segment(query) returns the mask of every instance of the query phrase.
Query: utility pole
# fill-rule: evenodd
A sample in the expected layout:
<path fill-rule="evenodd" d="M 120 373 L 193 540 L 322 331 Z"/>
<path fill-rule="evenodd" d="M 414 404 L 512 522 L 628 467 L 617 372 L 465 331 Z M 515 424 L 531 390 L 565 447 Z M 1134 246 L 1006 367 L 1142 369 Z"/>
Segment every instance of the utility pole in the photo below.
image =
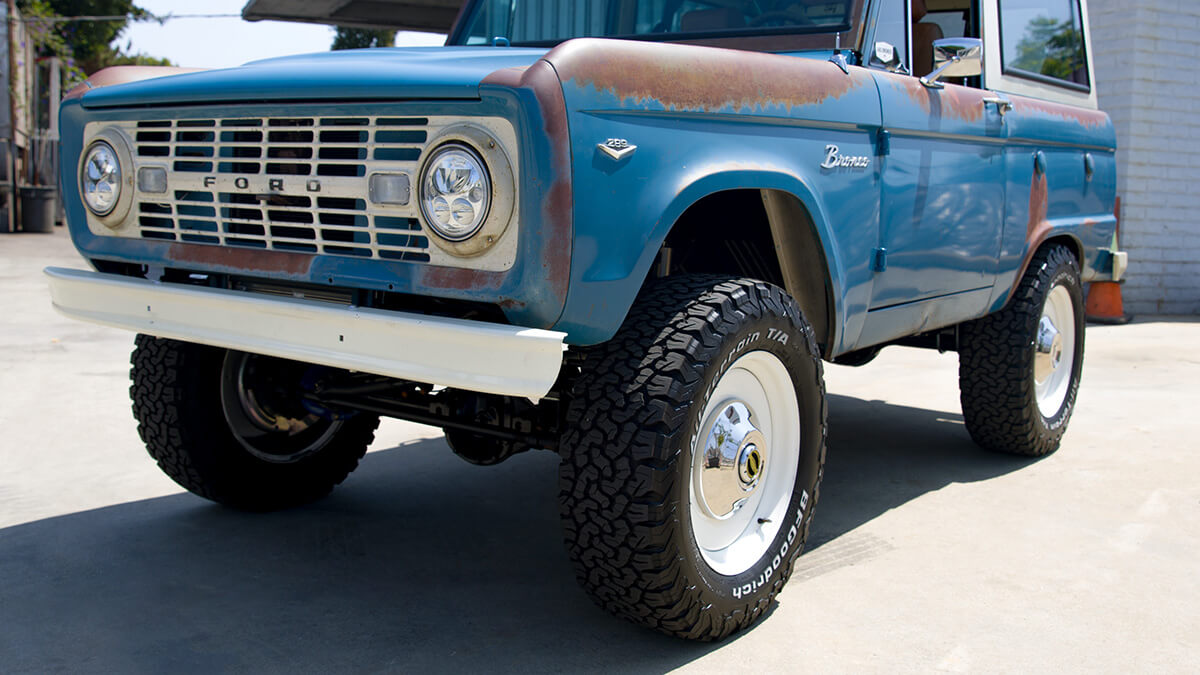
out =
<path fill-rule="evenodd" d="M 8 232 L 15 232 L 17 228 L 17 208 L 18 199 L 17 176 L 17 145 L 16 141 L 17 129 L 18 97 L 20 93 L 17 88 L 17 58 L 19 21 L 15 0 L 6 0 L 7 36 L 7 69 L 9 132 L 7 140 L 7 151 L 5 160 L 8 174 L 7 219 L 6 227 Z"/>

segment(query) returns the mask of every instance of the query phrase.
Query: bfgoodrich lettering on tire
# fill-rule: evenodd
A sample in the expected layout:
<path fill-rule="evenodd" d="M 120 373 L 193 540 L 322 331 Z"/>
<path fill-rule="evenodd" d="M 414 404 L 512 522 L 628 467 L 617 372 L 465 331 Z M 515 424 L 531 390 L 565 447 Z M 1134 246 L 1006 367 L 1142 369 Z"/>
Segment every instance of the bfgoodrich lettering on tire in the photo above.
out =
<path fill-rule="evenodd" d="M 571 393 L 560 467 L 560 505 L 567 548 L 581 584 L 599 605 L 622 617 L 680 637 L 711 641 L 746 627 L 761 617 L 786 581 L 807 537 L 824 465 L 826 416 L 822 369 L 812 332 L 795 302 L 780 288 L 754 280 L 684 275 L 648 284 L 615 338 L 589 351 Z"/>
<path fill-rule="evenodd" d="M 1082 288 L 1078 264 L 1069 250 L 1058 244 L 1038 250 L 1008 305 L 1001 311 L 961 326 L 959 347 L 961 403 L 966 427 L 976 443 L 990 450 L 1034 456 L 1048 455 L 1059 447 L 1074 407 L 1082 370 L 1084 343 L 1084 322 Z"/>

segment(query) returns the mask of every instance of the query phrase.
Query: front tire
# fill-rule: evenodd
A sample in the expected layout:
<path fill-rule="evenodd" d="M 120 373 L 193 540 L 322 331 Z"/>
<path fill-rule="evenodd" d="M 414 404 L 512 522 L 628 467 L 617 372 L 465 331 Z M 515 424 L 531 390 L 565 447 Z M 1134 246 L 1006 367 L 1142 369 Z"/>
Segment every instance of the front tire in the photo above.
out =
<path fill-rule="evenodd" d="M 324 497 L 355 468 L 372 440 L 379 418 L 361 413 L 345 417 L 317 414 L 300 403 L 301 384 L 313 367 L 306 364 L 138 334 L 132 360 L 130 393 L 140 436 L 161 469 L 180 486 L 210 500 L 244 510 L 267 511 L 301 505 Z"/>
<path fill-rule="evenodd" d="M 1082 371 L 1085 326 L 1082 287 L 1078 264 L 1069 250 L 1056 244 L 1037 251 L 1008 305 L 1000 311 L 960 327 L 959 356 L 960 397 L 966 427 L 976 444 L 993 451 L 1041 457 L 1058 449 L 1073 411 Z"/>
<path fill-rule="evenodd" d="M 720 639 L 757 621 L 784 585 L 806 539 L 818 494 L 825 456 L 826 409 L 821 364 L 812 332 L 795 302 L 781 289 L 759 281 L 703 276 L 679 276 L 652 283 L 643 291 L 615 338 L 587 353 L 569 402 L 560 469 L 560 506 L 567 548 L 582 586 L 600 606 L 619 616 L 675 636 L 704 640 Z"/>

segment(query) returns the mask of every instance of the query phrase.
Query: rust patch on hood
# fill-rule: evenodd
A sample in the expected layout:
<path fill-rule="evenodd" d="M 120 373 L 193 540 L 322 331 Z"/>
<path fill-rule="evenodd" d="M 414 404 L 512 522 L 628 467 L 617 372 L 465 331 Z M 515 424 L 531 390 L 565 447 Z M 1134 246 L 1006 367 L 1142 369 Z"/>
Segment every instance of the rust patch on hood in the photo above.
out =
<path fill-rule="evenodd" d="M 493 72 L 488 75 L 481 81 L 481 85 L 493 85 L 515 89 L 522 87 L 522 77 L 530 66 L 519 66 L 501 69 Z"/>
<path fill-rule="evenodd" d="M 161 77 L 194 72 L 200 72 L 207 69 L 199 68 L 187 68 L 163 66 L 114 66 L 96 72 L 85 81 L 69 90 L 64 97 L 64 101 L 70 100 L 81 97 L 90 90 L 113 85 L 123 84 Z"/>
<path fill-rule="evenodd" d="M 986 111 L 983 100 L 991 92 L 950 84 L 941 89 L 934 89 L 921 84 L 919 78 L 885 73 L 877 73 L 878 77 L 886 81 L 892 86 L 903 93 L 921 108 L 932 120 L 953 119 L 971 123 L 981 121 Z"/>
<path fill-rule="evenodd" d="M 1019 96 L 1009 96 L 1014 106 L 1014 112 L 1027 114 L 1034 113 L 1058 118 L 1068 121 L 1077 123 L 1089 129 L 1103 128 L 1109 124 L 1109 116 L 1102 111 L 1089 109 Z"/>
<path fill-rule="evenodd" d="M 298 276 L 305 276 L 309 274 L 315 256 L 309 254 L 269 250 L 181 243 L 174 243 L 168 248 L 167 257 L 176 263 L 200 265 L 209 268 L 219 268 L 225 271 L 240 272 L 280 273 Z"/>
<path fill-rule="evenodd" d="M 564 42 L 545 56 L 563 82 L 612 93 L 624 102 L 660 104 L 668 109 L 705 111 L 759 109 L 780 106 L 790 108 L 817 104 L 843 96 L 851 89 L 869 84 L 872 77 L 866 70 L 852 67 L 849 76 L 832 63 L 789 56 L 675 44 L 586 38 Z"/>

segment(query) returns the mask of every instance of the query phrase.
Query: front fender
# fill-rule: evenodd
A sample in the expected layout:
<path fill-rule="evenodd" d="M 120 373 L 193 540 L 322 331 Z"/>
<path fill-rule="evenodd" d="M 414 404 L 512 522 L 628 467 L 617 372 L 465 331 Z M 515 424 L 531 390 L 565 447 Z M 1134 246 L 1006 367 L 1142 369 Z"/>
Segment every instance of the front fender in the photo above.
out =
<path fill-rule="evenodd" d="M 628 276 L 632 280 L 643 280 L 648 277 L 659 250 L 670 233 L 686 212 L 706 197 L 720 192 L 737 189 L 772 190 L 790 194 L 802 204 L 812 220 L 812 226 L 820 243 L 828 271 L 829 295 L 832 301 L 835 330 L 846 324 L 843 295 L 846 284 L 846 276 L 837 237 L 831 229 L 827 216 L 827 209 L 821 198 L 802 177 L 790 172 L 789 168 L 767 165 L 758 165 L 752 161 L 740 161 L 734 169 L 727 165 L 715 164 L 689 175 L 680 177 L 681 183 L 673 198 L 665 207 L 662 218 L 656 223 L 643 253 L 633 264 Z M 805 223 L 789 223 L 790 227 L 803 227 Z"/>
<path fill-rule="evenodd" d="M 732 189 L 778 190 L 795 196 L 809 212 L 829 268 L 836 350 L 861 328 L 851 317 L 865 315 L 872 276 L 865 263 L 878 239 L 878 180 L 874 171 L 857 174 L 823 172 L 818 167 L 824 148 L 831 138 L 854 151 L 871 153 L 869 134 L 856 130 L 774 128 L 781 137 L 773 137 L 770 127 L 719 120 L 672 120 L 670 137 L 654 131 L 665 119 L 635 116 L 577 114 L 571 119 L 574 144 L 575 226 L 571 280 L 565 310 L 555 328 L 568 333 L 571 344 L 592 344 L 610 339 L 623 321 L 669 232 L 688 209 L 708 195 Z M 602 129 L 620 135 L 639 147 L 631 156 L 616 162 L 584 140 L 603 136 Z"/>
<path fill-rule="evenodd" d="M 612 338 L 624 319 L 669 231 L 688 208 L 707 195 L 730 189 L 776 189 L 795 195 L 807 208 L 818 230 L 832 277 L 838 351 L 858 330 L 845 317 L 865 315 L 871 285 L 870 255 L 878 240 L 880 174 L 875 141 L 880 122 L 879 94 L 869 71 L 851 66 L 849 74 L 825 61 L 798 57 L 614 40 L 572 40 L 545 55 L 561 80 L 571 137 L 574 229 L 570 283 L 565 308 L 554 328 L 568 333 L 571 345 L 594 344 Z M 870 158 L 865 166 L 821 169 L 829 145 L 837 145 L 842 155 Z M 637 149 L 616 159 L 599 148 L 610 139 L 622 139 Z"/>

